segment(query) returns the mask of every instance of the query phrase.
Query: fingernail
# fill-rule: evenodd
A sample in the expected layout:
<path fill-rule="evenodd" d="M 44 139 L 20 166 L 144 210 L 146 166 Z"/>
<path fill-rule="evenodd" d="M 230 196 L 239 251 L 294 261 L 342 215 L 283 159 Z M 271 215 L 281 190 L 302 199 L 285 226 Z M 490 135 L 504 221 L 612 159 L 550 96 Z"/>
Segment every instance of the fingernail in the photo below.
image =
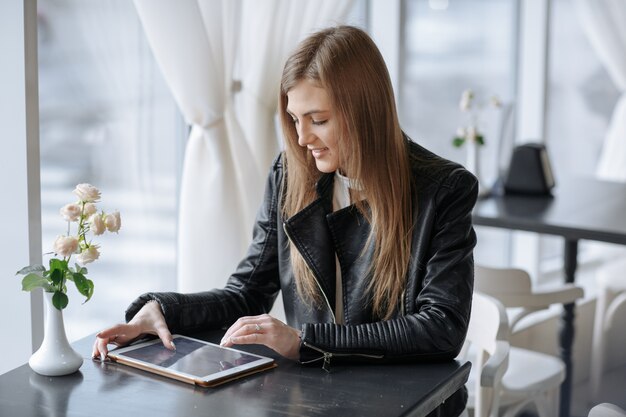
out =
<path fill-rule="evenodd" d="M 236 337 L 230 337 L 230 339 L 231 343 L 235 343 L 236 341 Z"/>
<path fill-rule="evenodd" d="M 176 351 L 176 346 L 174 342 L 172 341 L 170 341 L 170 343 L 174 351 Z"/>
<path fill-rule="evenodd" d="M 106 358 L 106 356 L 103 352 L 102 354 L 101 352 L 100 357 L 101 362 L 104 362 Z"/>

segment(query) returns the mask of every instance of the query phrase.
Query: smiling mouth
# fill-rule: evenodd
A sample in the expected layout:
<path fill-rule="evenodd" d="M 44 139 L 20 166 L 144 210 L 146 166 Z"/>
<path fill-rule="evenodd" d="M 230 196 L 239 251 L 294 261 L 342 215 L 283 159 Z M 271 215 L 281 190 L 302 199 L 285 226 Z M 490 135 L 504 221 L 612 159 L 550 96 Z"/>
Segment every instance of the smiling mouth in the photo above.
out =
<path fill-rule="evenodd" d="M 328 147 L 325 147 L 321 148 L 309 148 L 314 158 L 320 158 L 325 152 L 329 150 L 329 148 Z"/>

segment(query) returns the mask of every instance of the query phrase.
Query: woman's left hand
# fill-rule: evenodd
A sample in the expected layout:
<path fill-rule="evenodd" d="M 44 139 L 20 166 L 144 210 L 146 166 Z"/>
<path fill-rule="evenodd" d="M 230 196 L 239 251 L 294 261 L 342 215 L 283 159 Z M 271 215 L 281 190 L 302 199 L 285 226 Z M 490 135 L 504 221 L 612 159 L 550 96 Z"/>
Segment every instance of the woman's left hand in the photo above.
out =
<path fill-rule="evenodd" d="M 300 332 L 271 316 L 267 314 L 262 315 L 242 317 L 237 320 L 226 332 L 220 343 L 221 346 L 229 347 L 240 344 L 262 344 L 272 349 L 284 357 L 294 360 L 299 359 L 300 337 Z"/>

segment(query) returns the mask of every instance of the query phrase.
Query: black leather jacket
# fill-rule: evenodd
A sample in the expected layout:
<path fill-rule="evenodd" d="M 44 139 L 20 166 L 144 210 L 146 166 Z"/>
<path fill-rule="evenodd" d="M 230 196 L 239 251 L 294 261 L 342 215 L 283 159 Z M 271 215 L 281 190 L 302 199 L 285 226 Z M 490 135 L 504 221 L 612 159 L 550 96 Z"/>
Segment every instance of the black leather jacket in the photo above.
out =
<path fill-rule="evenodd" d="M 334 174 L 324 174 L 317 183 L 318 199 L 289 219 L 284 219 L 279 208 L 279 193 L 283 171 L 282 157 L 278 157 L 271 168 L 263 202 L 256 219 L 252 241 L 247 254 L 223 288 L 194 294 L 164 293 L 147 293 L 135 300 L 125 314 L 129 321 L 147 300 L 154 299 L 160 303 L 171 332 L 186 333 L 229 325 L 242 316 L 268 313 L 278 293 L 282 291 L 288 325 L 302 329 L 301 362 L 342 359 L 377 361 L 434 360 L 450 360 L 456 357 L 464 341 L 469 320 L 473 285 L 473 250 L 476 240 L 470 215 L 477 198 L 477 182 L 474 176 L 459 165 L 441 158 L 413 142 L 407 141 L 413 178 L 414 227 L 412 234 L 412 257 L 402 304 L 391 320 L 374 321 L 366 290 L 367 281 L 364 277 L 371 260 L 372 248 L 368 248 L 361 256 L 370 228 L 363 216 L 352 206 L 332 212 L 332 190 Z M 303 302 L 297 294 L 289 256 L 289 243 L 296 245 L 316 277 L 323 294 L 323 305 L 312 307 Z M 345 325 L 334 324 L 335 292 L 335 252 L 341 265 L 343 286 Z"/>

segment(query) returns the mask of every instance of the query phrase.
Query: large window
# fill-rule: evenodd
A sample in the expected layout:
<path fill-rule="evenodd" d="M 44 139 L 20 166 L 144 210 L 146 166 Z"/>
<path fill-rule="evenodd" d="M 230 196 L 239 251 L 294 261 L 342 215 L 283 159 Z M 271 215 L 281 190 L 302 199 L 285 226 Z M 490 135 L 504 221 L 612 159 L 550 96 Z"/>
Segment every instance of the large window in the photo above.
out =
<path fill-rule="evenodd" d="M 480 101 L 487 101 L 495 94 L 508 103 L 513 99 L 515 80 L 515 1 L 489 0 L 471 0 L 460 2 L 417 0 L 405 2 L 405 17 L 403 83 L 400 93 L 400 114 L 403 128 L 416 141 L 442 156 L 461 162 L 465 162 L 465 150 L 452 147 L 452 137 L 463 118 L 458 106 L 461 94 L 465 89 L 472 89 Z M 482 114 L 481 123 L 486 135 L 486 146 L 483 150 L 483 171 L 492 181 L 497 164 L 495 152 L 498 140 L 499 114 L 486 109 Z"/>
<path fill-rule="evenodd" d="M 514 99 L 516 79 L 516 1 L 489 0 L 443 1 L 414 0 L 405 2 L 404 43 L 404 59 L 400 92 L 400 116 L 403 129 L 412 139 L 441 156 L 464 163 L 466 159 L 466 149 L 452 147 L 452 139 L 458 126 L 465 121 L 459 107 L 461 92 L 472 88 L 480 102 L 488 102 L 491 96 L 496 95 L 505 103 L 511 103 Z M 481 150 L 481 171 L 486 185 L 495 180 L 499 161 L 497 156 L 500 124 L 503 113 L 487 106 L 481 113 L 479 124 L 486 137 L 486 144 Z M 508 245 L 502 244 L 503 232 L 485 229 L 479 231 L 479 244 L 476 250 L 478 260 L 492 264 L 505 263 L 508 259 Z"/>
<path fill-rule="evenodd" d="M 594 176 L 608 124 L 619 93 L 592 47 L 581 25 L 580 17 L 576 10 L 575 3 L 568 0 L 553 0 L 550 21 L 549 46 L 548 101 L 546 123 L 546 141 L 550 154 L 557 183 L 562 177 Z M 545 236 L 542 239 L 542 250 L 543 270 L 548 272 L 561 267 L 563 246 L 561 239 Z M 590 248 L 604 246 L 603 252 L 607 253 L 607 245 L 584 242 L 581 252 L 581 261 L 595 259 L 601 251 L 589 250 Z"/>
<path fill-rule="evenodd" d="M 43 251 L 50 252 L 55 236 L 64 232 L 65 224 L 59 214 L 59 208 L 74 199 L 72 191 L 77 183 L 89 182 L 102 191 L 102 209 L 119 210 L 122 216 L 122 227 L 118 235 L 99 236 L 96 241 L 101 245 L 101 259 L 88 265 L 89 276 L 95 283 L 94 297 L 86 305 L 81 305 L 83 299 L 74 288 L 69 288 L 70 303 L 65 314 L 68 336 L 72 340 L 122 320 L 124 309 L 135 296 L 149 290 L 175 290 L 177 194 L 178 175 L 185 135 L 185 127 L 152 56 L 132 2 L 121 0 L 98 1 L 94 0 L 39 0 L 39 38 L 40 120 Z"/>
<path fill-rule="evenodd" d="M 547 141 L 553 161 L 555 171 L 559 176 L 594 175 L 610 117 L 619 95 L 618 91 L 598 58 L 582 28 L 574 2 L 567 0 L 553 0 L 550 25 L 549 54 L 549 76 L 547 118 Z"/>

